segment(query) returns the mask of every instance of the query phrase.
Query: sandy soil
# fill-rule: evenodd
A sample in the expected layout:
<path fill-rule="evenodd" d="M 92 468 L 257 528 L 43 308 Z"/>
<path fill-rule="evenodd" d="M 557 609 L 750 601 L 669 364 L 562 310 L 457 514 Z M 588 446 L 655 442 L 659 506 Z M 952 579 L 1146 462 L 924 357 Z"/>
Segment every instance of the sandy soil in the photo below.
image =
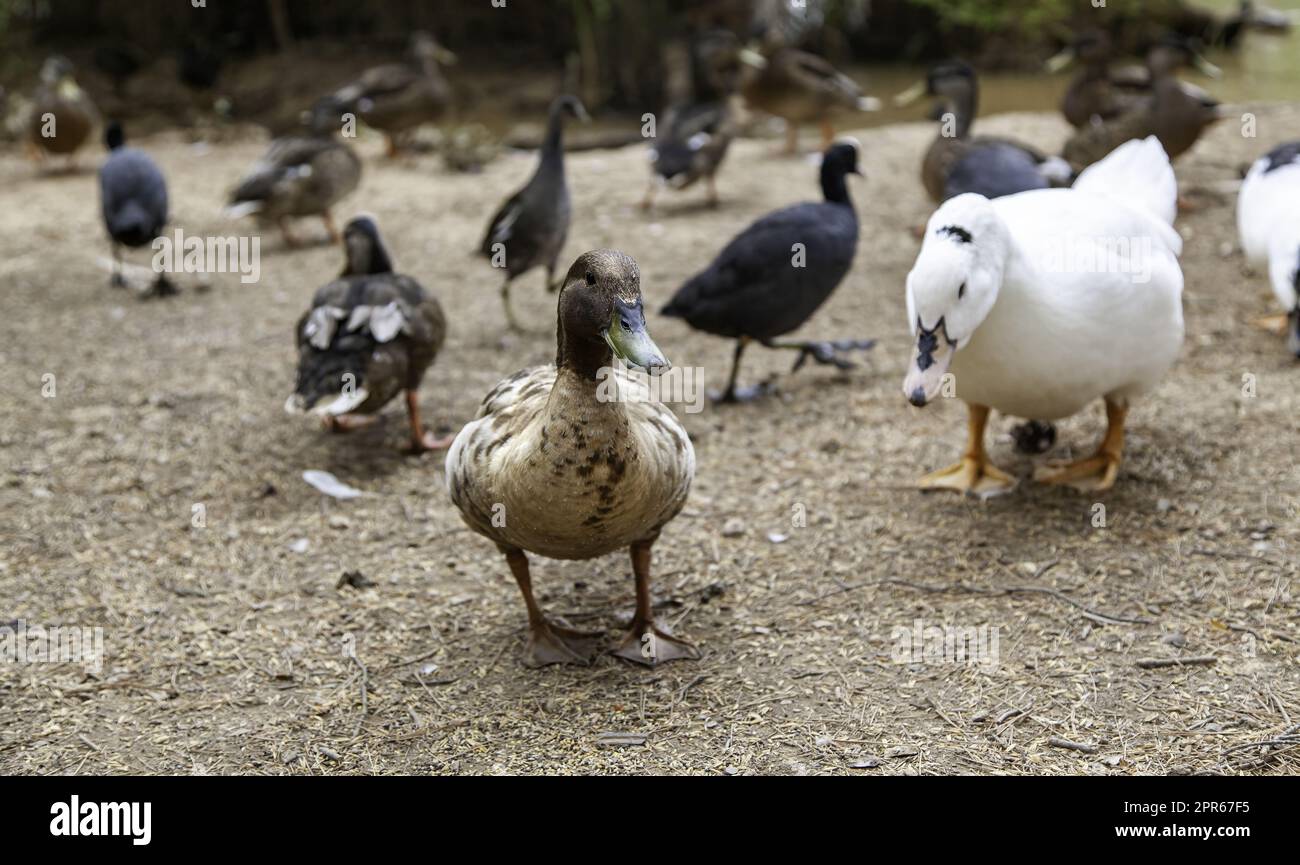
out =
<path fill-rule="evenodd" d="M 1300 500 L 1300 371 L 1279 340 L 1248 327 L 1249 318 L 1273 311 L 1263 276 L 1247 277 L 1237 248 L 1230 185 L 1237 165 L 1300 131 L 1300 110 L 1259 105 L 1258 140 L 1225 123 L 1179 165 L 1180 180 L 1201 208 L 1185 216 L 1188 338 L 1183 359 L 1158 391 L 1131 412 L 1126 465 L 1098 529 L 1092 497 L 1029 486 L 987 504 L 913 492 L 912 480 L 956 456 L 966 425 L 959 403 L 912 410 L 899 394 L 907 347 L 902 282 L 918 248 L 907 229 L 929 215 L 916 168 L 932 127 L 915 123 L 863 132 L 865 178 L 853 187 L 863 226 L 856 267 L 805 333 L 881 339 L 868 364 L 844 376 L 819 367 L 782 379 L 780 395 L 760 404 L 685 415 L 700 462 L 691 502 L 655 547 L 656 597 L 665 620 L 704 649 L 703 660 L 646 670 L 604 657 L 591 668 L 523 668 L 523 605 L 495 548 L 463 527 L 444 493 L 441 454 L 403 457 L 404 416 L 394 404 L 381 427 L 337 438 L 282 414 L 293 373 L 292 326 L 313 291 L 339 269 L 337 249 L 284 250 L 267 235 L 260 285 L 218 275 L 209 291 L 146 304 L 108 288 L 93 173 L 38 178 L 13 150 L 0 155 L 0 283 L 3 287 L 0 396 L 0 620 L 103 627 L 108 660 L 96 677 L 75 664 L 0 667 L 0 771 L 42 773 L 1038 773 L 1296 772 L 1300 750 L 1258 748 L 1300 722 L 1300 611 L 1295 596 Z M 466 421 L 489 386 L 517 368 L 553 357 L 551 336 L 503 337 L 495 273 L 469 254 L 496 203 L 531 171 L 530 155 L 503 156 L 481 176 L 448 176 L 434 156 L 387 164 L 366 140 L 366 177 L 342 213 L 375 212 L 401 267 L 439 294 L 451 317 L 450 342 L 422 389 L 425 417 L 446 430 Z M 651 219 L 634 208 L 646 178 L 643 150 L 582 153 L 569 162 L 576 216 L 565 259 L 593 246 L 618 246 L 640 261 L 648 307 L 657 307 L 730 236 L 765 210 L 817 195 L 813 162 L 772 157 L 770 142 L 738 142 L 720 180 L 724 206 L 700 210 L 701 189 L 669 199 Z M 217 213 L 224 192 L 262 148 L 255 140 L 203 149 L 168 134 L 143 141 L 170 176 L 176 224 L 199 235 L 232 233 Z M 618 632 L 631 614 L 632 582 L 626 556 L 534 564 L 542 604 L 580 626 Z M 922 624 L 999 628 L 1000 664 L 896 664 L 893 630 Z M 726 376 L 731 347 L 653 315 L 650 330 L 675 364 L 701 366 L 715 386 Z M 1056 149 L 1067 130 L 1053 115 L 1001 115 L 980 126 Z M 1063 424 L 1055 457 L 1090 450 L 1102 428 L 1099 409 Z M 545 328 L 555 315 L 538 271 L 517 282 L 518 307 Z M 350 503 L 327 499 L 300 479 L 305 469 L 326 469 L 369 494 Z M 994 459 L 1023 476 L 1032 462 L 1011 450 L 1008 418 L 993 422 Z M 782 371 L 790 358 L 751 353 L 747 380 Z M 1137 660 L 1209 655 L 1215 665 L 1143 669 Z M 360 572 L 373 586 L 339 586 L 344 572 Z M 41 397 L 44 374 L 56 375 L 57 397 Z M 193 505 L 205 506 L 206 527 L 191 526 Z M 1243 395 L 1242 375 L 1255 376 L 1256 396 Z"/>

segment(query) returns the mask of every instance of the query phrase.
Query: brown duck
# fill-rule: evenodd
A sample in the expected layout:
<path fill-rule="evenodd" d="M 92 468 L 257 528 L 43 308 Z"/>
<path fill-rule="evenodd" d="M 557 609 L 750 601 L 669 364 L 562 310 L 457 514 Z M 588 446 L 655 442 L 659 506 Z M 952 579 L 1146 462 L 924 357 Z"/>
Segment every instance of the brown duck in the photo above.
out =
<path fill-rule="evenodd" d="M 296 388 L 284 406 L 292 414 L 312 413 L 320 416 L 325 427 L 338 433 L 377 423 L 379 410 L 401 392 L 405 392 L 412 452 L 446 447 L 451 437 L 440 438 L 423 428 L 420 418 L 417 393 L 421 380 L 442 347 L 446 333 L 446 319 L 438 300 L 410 277 L 396 273 L 372 217 L 362 216 L 353 219 L 344 227 L 345 268 L 339 277 L 316 291 L 310 308 L 299 321 L 295 332 L 299 356 Z"/>
<path fill-rule="evenodd" d="M 390 157 L 397 153 L 396 137 L 424 123 L 439 121 L 445 114 L 452 98 L 452 91 L 441 71 L 441 66 L 456 63 L 456 55 L 441 45 L 427 32 L 417 31 L 411 36 L 410 61 L 371 68 L 362 74 L 360 78 L 335 92 L 332 99 L 345 110 L 355 113 L 365 124 L 384 133 L 387 143 L 387 152 Z"/>
<path fill-rule="evenodd" d="M 1166 38 L 1154 46 L 1148 54 L 1147 65 L 1151 82 L 1151 95 L 1128 111 L 1108 121 L 1090 125 L 1080 130 L 1066 142 L 1061 154 L 1077 171 L 1100 160 L 1126 141 L 1156 135 L 1171 160 L 1191 149 L 1205 129 L 1224 116 L 1218 102 L 1202 90 L 1179 80 L 1174 73 L 1183 66 L 1197 63 L 1198 54 L 1188 41 L 1177 38 Z"/>
<path fill-rule="evenodd" d="M 741 94 L 750 109 L 782 118 L 786 121 L 786 153 L 797 152 L 799 125 L 811 123 L 820 123 L 824 150 L 834 142 L 833 115 L 845 111 L 874 111 L 880 107 L 879 100 L 864 96 L 856 83 L 821 57 L 768 40 L 761 53 L 747 48 L 741 55 L 741 60 L 751 67 L 741 86 Z"/>
<path fill-rule="evenodd" d="M 68 156 L 70 167 L 75 167 L 76 153 L 90 138 L 99 121 L 99 114 L 92 100 L 78 85 L 75 79 L 73 65 L 64 57 L 56 55 L 48 58 L 42 66 L 39 84 L 30 107 L 26 128 L 27 147 L 32 157 L 39 161 L 50 155 Z"/>
<path fill-rule="evenodd" d="M 636 587 L 636 605 L 631 627 L 613 654 L 646 665 L 699 656 L 695 647 L 665 631 L 654 622 L 650 590 L 651 548 L 661 531 L 684 507 L 694 473 L 695 455 L 687 433 L 669 407 L 651 399 L 645 383 L 628 375 L 621 361 L 654 374 L 669 366 L 647 332 L 637 262 L 615 250 L 596 250 L 580 256 L 565 275 L 558 299 L 557 363 L 523 370 L 499 383 L 485 398 L 476 419 L 463 428 L 447 453 L 445 475 L 450 496 L 468 527 L 492 541 L 504 555 L 523 596 L 530 623 L 526 664 L 591 663 L 600 634 L 573 630 L 547 619 L 533 595 L 528 554 L 571 560 L 590 559 L 628 548 Z"/>

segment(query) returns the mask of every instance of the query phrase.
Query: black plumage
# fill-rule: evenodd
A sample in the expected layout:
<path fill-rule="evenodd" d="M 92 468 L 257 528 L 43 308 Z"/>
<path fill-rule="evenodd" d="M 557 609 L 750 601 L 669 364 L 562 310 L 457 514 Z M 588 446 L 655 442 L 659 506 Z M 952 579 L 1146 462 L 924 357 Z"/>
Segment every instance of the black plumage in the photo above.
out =
<path fill-rule="evenodd" d="M 1296 162 L 1300 162 L 1300 141 L 1293 141 L 1277 146 L 1265 155 L 1269 162 L 1264 172 L 1267 173 Z"/>
<path fill-rule="evenodd" d="M 151 244 L 163 232 L 168 218 L 169 202 L 165 177 L 153 159 L 141 150 L 125 146 L 125 137 L 121 125 L 112 121 L 105 130 L 105 143 L 111 153 L 99 171 L 102 219 L 112 243 L 114 260 L 113 286 L 126 284 L 121 272 L 121 247 L 138 248 Z M 175 289 L 164 272 L 160 272 L 153 288 L 153 294 L 160 295 L 175 293 Z"/>
<path fill-rule="evenodd" d="M 564 171 L 563 122 L 566 114 L 587 121 L 587 114 L 581 102 L 574 96 L 566 95 L 557 98 L 550 107 L 547 129 L 537 168 L 526 185 L 505 201 L 490 221 L 479 249 L 480 253 L 505 270 L 506 275 L 501 293 L 508 324 L 514 330 L 520 330 L 509 301 L 509 284 L 519 275 L 538 266 L 546 267 L 546 286 L 551 292 L 557 289 L 554 278 L 558 258 L 567 237 L 571 212 L 570 198 Z"/>
<path fill-rule="evenodd" d="M 841 351 L 871 347 L 869 339 L 834 342 L 776 342 L 776 338 L 800 327 L 826 301 L 851 268 L 858 240 L 858 221 L 845 183 L 848 173 L 858 174 L 856 146 L 841 142 L 826 150 L 820 171 L 824 202 L 793 205 L 764 216 L 735 237 L 707 268 L 685 283 L 661 312 L 665 315 L 684 319 L 695 329 L 738 341 L 728 386 L 720 399 L 730 402 L 749 393 L 737 394 L 736 382 L 742 351 L 753 340 L 768 347 L 797 349 L 796 369 L 809 359 L 845 368 L 852 365 L 840 356 Z"/>

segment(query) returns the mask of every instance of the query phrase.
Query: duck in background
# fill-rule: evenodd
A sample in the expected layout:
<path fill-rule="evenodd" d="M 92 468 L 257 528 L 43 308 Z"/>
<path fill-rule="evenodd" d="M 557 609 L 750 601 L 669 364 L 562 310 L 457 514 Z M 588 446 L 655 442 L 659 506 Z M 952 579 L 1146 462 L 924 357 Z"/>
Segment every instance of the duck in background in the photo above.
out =
<path fill-rule="evenodd" d="M 687 101 L 672 106 L 665 112 L 663 124 L 651 142 L 650 156 L 652 179 L 640 207 L 651 210 L 657 190 L 663 186 L 678 190 L 688 188 L 702 178 L 706 181 L 708 206 L 718 205 L 715 176 L 737 132 L 729 101 L 739 83 L 740 53 L 742 49 L 736 36 L 726 30 L 709 30 L 700 35 L 692 47 L 693 78 L 707 81 L 707 98 Z"/>
<path fill-rule="evenodd" d="M 509 295 L 510 284 L 518 276 L 540 265 L 546 268 L 545 287 L 552 292 L 560 288 L 553 279 L 558 259 L 566 240 L 571 218 L 571 206 L 564 165 L 563 126 L 565 116 L 571 116 L 588 123 L 590 119 L 581 101 L 573 95 L 562 95 L 553 101 L 549 110 L 547 129 L 536 169 L 526 184 L 506 200 L 492 217 L 478 251 L 495 266 L 505 270 L 505 278 L 500 291 L 508 327 L 516 332 L 525 330 L 515 318 Z"/>
<path fill-rule="evenodd" d="M 438 43 L 427 31 L 417 31 L 411 36 L 409 61 L 370 68 L 355 81 L 337 90 L 331 98 L 345 111 L 352 112 L 367 125 L 382 132 L 387 142 L 387 153 L 390 158 L 396 156 L 398 151 L 397 139 L 404 133 L 426 123 L 436 122 L 444 117 L 452 100 L 452 91 L 440 67 L 456 63 L 456 55 Z"/>
<path fill-rule="evenodd" d="M 486 396 L 476 418 L 461 430 L 447 454 L 445 473 L 449 494 L 468 527 L 494 542 L 503 553 L 524 598 L 530 624 L 526 664 L 591 663 L 600 634 L 573 630 L 548 621 L 534 597 L 527 553 L 558 559 L 590 559 L 628 547 L 636 585 L 636 607 L 631 628 L 613 654 L 634 662 L 650 665 L 700 655 L 694 646 L 664 631 L 654 620 L 649 583 L 653 545 L 662 530 L 684 507 L 695 470 L 695 455 L 688 435 L 669 407 L 649 398 L 649 389 L 615 363 L 621 361 L 654 374 L 670 366 L 646 331 L 639 273 L 635 260 L 616 250 L 596 250 L 578 257 L 565 276 L 558 299 L 556 365 L 523 370 L 502 381 Z"/>
<path fill-rule="evenodd" d="M 1251 264 L 1267 264 L 1270 283 L 1284 313 L 1258 320 L 1257 325 L 1276 333 L 1288 333 L 1288 351 L 1300 359 L 1300 141 L 1291 141 L 1275 147 L 1252 165 L 1240 189 L 1237 210 L 1237 223 L 1243 252 Z"/>
<path fill-rule="evenodd" d="M 47 155 L 67 156 L 67 169 L 75 171 L 77 152 L 89 139 L 100 118 L 94 103 L 76 82 L 74 65 L 64 56 L 54 55 L 45 60 L 40 73 L 40 79 L 27 115 L 26 134 L 28 153 L 36 161 L 41 163 Z"/>
<path fill-rule="evenodd" d="M 1062 71 L 1077 61 L 1083 67 L 1070 83 L 1062 100 L 1061 110 L 1068 122 L 1077 129 L 1120 116 L 1140 104 L 1150 94 L 1150 80 L 1145 66 L 1127 67 L 1115 72 L 1111 67 L 1115 54 L 1113 41 L 1104 30 L 1094 29 L 1080 33 L 1059 53 L 1046 61 L 1045 70 L 1053 74 Z"/>
<path fill-rule="evenodd" d="M 126 281 L 122 273 L 122 247 L 136 249 L 149 245 L 161 235 L 168 219 L 169 206 L 166 179 L 156 163 L 146 152 L 125 145 L 125 135 L 120 123 L 113 121 L 106 126 L 104 142 L 110 154 L 99 170 L 99 180 L 102 218 L 112 246 L 113 270 L 110 284 L 115 287 L 126 287 Z M 151 290 L 146 296 L 163 297 L 176 294 L 178 290 L 164 271 L 159 271 Z"/>
<path fill-rule="evenodd" d="M 297 247 L 299 242 L 290 229 L 289 219 L 294 217 L 319 216 L 323 221 L 332 242 L 340 242 L 341 238 L 332 218 L 330 208 L 357 188 L 361 174 L 361 162 L 354 150 L 335 136 L 335 131 L 342 128 L 341 109 L 327 97 L 318 102 L 309 113 L 309 132 L 276 138 L 264 154 L 241 180 L 230 196 L 225 215 L 232 219 L 253 214 L 261 224 L 277 222 L 288 247 Z"/>
<path fill-rule="evenodd" d="M 296 388 L 284 407 L 291 414 L 315 413 L 329 431 L 345 432 L 377 423 L 379 410 L 404 390 L 410 430 L 410 451 L 416 453 L 448 446 L 452 436 L 438 437 L 422 426 L 418 401 L 418 386 L 444 344 L 447 322 L 438 300 L 411 277 L 397 273 L 373 217 L 362 215 L 348 221 L 343 234 L 345 265 L 340 277 L 319 289 L 295 329 L 299 356 Z"/>
<path fill-rule="evenodd" d="M 799 352 L 792 371 L 800 368 L 808 359 L 845 369 L 854 365 L 840 355 L 843 351 L 871 349 L 875 340 L 849 340 L 834 342 L 776 340 L 804 324 L 838 287 L 852 265 L 858 239 L 858 223 L 847 185 L 847 174 L 859 174 L 857 143 L 835 143 L 824 155 L 819 174 L 824 201 L 794 205 L 763 216 L 730 241 L 709 266 L 686 282 L 662 310 L 664 316 L 682 318 L 695 330 L 737 340 L 726 390 L 714 398 L 721 402 L 744 401 L 767 392 L 768 386 L 738 388 L 737 380 L 743 352 L 752 341 L 773 349 L 791 349 Z"/>
<path fill-rule="evenodd" d="M 940 130 L 924 155 L 921 168 L 921 178 L 928 195 L 937 204 L 964 193 L 975 193 L 992 198 L 1053 186 L 1068 185 L 1072 176 L 1068 165 L 1058 158 L 1049 156 L 1026 144 L 1001 137 L 970 135 L 978 107 L 978 84 L 974 70 L 963 61 L 951 61 L 935 65 L 929 70 L 926 79 L 896 97 L 896 105 L 907 106 L 928 95 L 939 99 Z"/>
<path fill-rule="evenodd" d="M 1061 155 L 1077 171 L 1098 161 L 1127 141 L 1156 136 L 1170 159 L 1175 159 L 1192 147 L 1207 128 L 1225 116 L 1218 102 L 1201 89 L 1178 79 L 1175 72 L 1189 64 L 1211 77 L 1218 77 L 1219 71 L 1203 57 L 1192 42 L 1181 37 L 1167 36 L 1152 46 L 1146 60 L 1150 83 L 1150 94 L 1126 112 L 1107 121 L 1083 127 L 1065 143 Z"/>
<path fill-rule="evenodd" d="M 1094 399 L 1104 399 L 1109 427 L 1096 455 L 1071 463 L 1039 466 L 1034 480 L 1102 491 L 1115 483 L 1121 461 L 1127 412 L 1133 400 L 1153 387 L 1173 365 L 1183 341 L 1181 239 L 1173 227 L 1178 189 L 1170 162 L 1156 138 L 1129 142 L 1079 176 L 1070 189 L 1035 190 L 992 200 L 969 193 L 946 201 L 930 218 L 923 246 L 907 279 L 907 309 L 915 346 L 902 391 L 912 406 L 927 406 L 948 383 L 969 408 L 968 445 L 959 463 L 921 478 L 921 489 L 945 489 L 984 497 L 1013 489 L 1016 480 L 991 463 L 982 443 L 990 409 L 1025 418 L 1053 420 L 1076 414 Z M 1124 249 L 1111 244 L 1114 237 L 1131 241 Z"/>
<path fill-rule="evenodd" d="M 786 123 L 786 154 L 798 152 L 799 125 L 817 123 L 821 127 L 823 148 L 831 147 L 835 138 L 832 120 L 837 113 L 848 111 L 876 112 L 881 106 L 879 100 L 863 95 L 857 83 L 819 56 L 787 46 L 777 36 L 774 27 L 760 28 L 758 48 L 745 50 L 739 57 L 751 68 L 741 84 L 741 93 L 749 109 L 782 118 Z"/>

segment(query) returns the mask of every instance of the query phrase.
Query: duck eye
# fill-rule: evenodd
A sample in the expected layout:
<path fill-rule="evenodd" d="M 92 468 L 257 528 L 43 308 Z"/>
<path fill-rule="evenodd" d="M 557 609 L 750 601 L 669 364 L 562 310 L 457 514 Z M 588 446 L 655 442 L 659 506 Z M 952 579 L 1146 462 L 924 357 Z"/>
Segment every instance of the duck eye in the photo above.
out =
<path fill-rule="evenodd" d="M 963 298 L 966 290 L 966 284 L 964 281 L 960 286 L 958 292 L 958 298 L 959 300 Z"/>
<path fill-rule="evenodd" d="M 620 320 L 621 327 L 625 331 L 631 331 L 632 327 L 630 321 L 626 316 L 622 316 Z"/>
<path fill-rule="evenodd" d="M 596 284 L 596 280 L 592 272 L 588 271 L 585 274 L 585 281 L 588 286 L 593 286 Z"/>

